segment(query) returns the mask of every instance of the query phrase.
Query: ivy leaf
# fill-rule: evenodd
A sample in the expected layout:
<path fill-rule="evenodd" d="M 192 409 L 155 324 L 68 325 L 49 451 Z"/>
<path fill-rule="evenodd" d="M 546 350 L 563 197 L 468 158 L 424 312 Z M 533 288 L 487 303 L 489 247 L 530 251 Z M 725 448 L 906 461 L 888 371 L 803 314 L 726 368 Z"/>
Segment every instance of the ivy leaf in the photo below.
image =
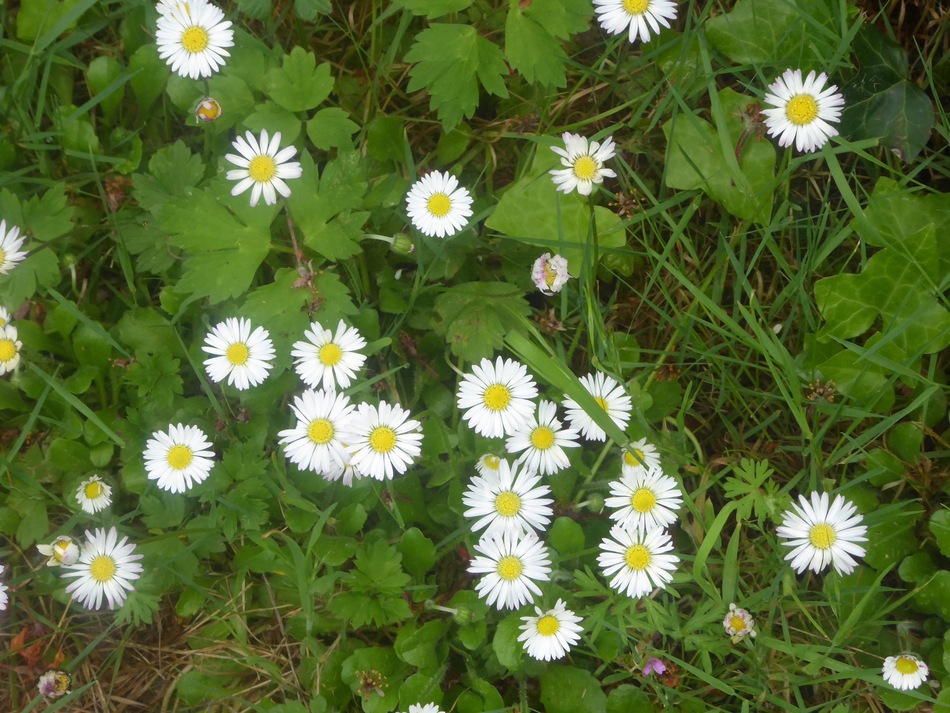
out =
<path fill-rule="evenodd" d="M 424 15 L 429 20 L 451 13 L 458 12 L 467 8 L 472 4 L 473 0 L 395 0 L 396 5 L 418 16 Z"/>
<path fill-rule="evenodd" d="M 430 93 L 430 107 L 436 111 L 446 131 L 453 129 L 465 118 L 471 118 L 479 103 L 479 84 L 492 94 L 504 98 L 508 96 L 504 79 L 508 71 L 501 52 L 497 45 L 478 34 L 473 26 L 457 24 L 435 24 L 418 34 L 405 59 L 415 64 L 410 71 L 409 93 L 425 88 Z"/>
<path fill-rule="evenodd" d="M 530 308 L 524 299 L 522 291 L 513 285 L 501 282 L 471 282 L 453 286 L 436 299 L 435 310 L 441 320 L 433 328 L 443 335 L 455 355 L 471 362 L 490 356 L 504 345 L 504 337 L 510 327 L 506 325 L 511 312 L 526 316 L 530 313 Z"/>
<path fill-rule="evenodd" d="M 566 85 L 565 65 L 567 56 L 560 44 L 546 29 L 529 17 L 519 3 L 512 5 L 508 13 L 505 28 L 505 52 L 511 66 L 525 77 L 528 82 L 541 84 L 550 88 L 560 88 Z"/>
<path fill-rule="evenodd" d="M 292 112 L 306 111 L 315 108 L 328 97 L 334 84 L 329 63 L 322 63 L 317 67 L 315 55 L 297 46 L 289 54 L 284 56 L 282 67 L 273 69 L 268 73 L 269 95 L 280 106 Z"/>

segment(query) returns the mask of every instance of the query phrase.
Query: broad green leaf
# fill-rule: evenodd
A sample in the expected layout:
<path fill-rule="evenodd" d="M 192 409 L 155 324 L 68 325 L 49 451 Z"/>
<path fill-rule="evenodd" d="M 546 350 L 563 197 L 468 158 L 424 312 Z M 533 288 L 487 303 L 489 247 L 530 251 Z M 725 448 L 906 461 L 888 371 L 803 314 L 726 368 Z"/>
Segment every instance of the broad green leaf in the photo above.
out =
<path fill-rule="evenodd" d="M 162 148 L 155 152 L 149 162 L 149 174 L 133 174 L 133 193 L 137 201 L 144 207 L 148 209 L 156 208 L 175 199 L 184 199 L 201 180 L 205 172 L 205 166 L 200 156 L 194 154 L 180 141 Z"/>
<path fill-rule="evenodd" d="M 656 709 L 652 704 L 649 694 L 644 690 L 636 686 L 628 684 L 623 684 L 610 691 L 606 705 L 606 713 L 628 713 L 632 711 L 638 711 L 638 713 L 653 713 Z"/>
<path fill-rule="evenodd" d="M 882 178 L 877 181 L 864 213 L 865 221 L 855 219 L 853 225 L 862 239 L 872 245 L 883 247 L 900 244 L 907 238 L 931 224 L 939 229 L 950 223 L 950 193 L 914 193 L 889 178 Z M 935 267 L 940 275 L 950 270 L 950 241 L 940 240 L 937 246 L 937 255 L 940 261 Z"/>
<path fill-rule="evenodd" d="M 61 28 L 60 32 L 73 28 L 80 17 L 75 14 L 87 9 L 94 3 L 89 0 L 23 0 L 17 13 L 16 22 L 16 35 L 18 39 L 26 41 L 33 41 L 55 28 Z"/>
<path fill-rule="evenodd" d="M 325 149 L 341 146 L 352 146 L 352 141 L 350 137 L 359 130 L 359 125 L 350 120 L 348 113 L 342 109 L 335 107 L 320 109 L 306 125 L 307 135 L 316 148 Z"/>
<path fill-rule="evenodd" d="M 45 246 L 37 250 L 31 251 L 23 261 L 17 265 L 16 269 L 6 275 L 0 276 L 0 304 L 13 307 L 22 304 L 24 300 L 34 297 L 40 288 L 50 287 L 56 285 L 60 278 L 60 274 L 57 257 L 54 252 Z M 29 250 L 29 242 L 24 245 Z"/>
<path fill-rule="evenodd" d="M 100 55 L 91 61 L 86 71 L 86 79 L 90 93 L 94 97 L 103 92 L 122 75 L 123 67 L 115 58 L 107 55 Z M 105 118 L 110 121 L 122 102 L 125 90 L 124 85 L 120 87 L 102 100 L 99 105 Z"/>
<path fill-rule="evenodd" d="M 872 325 L 879 311 L 872 305 L 867 303 L 859 287 L 864 283 L 860 275 L 842 274 L 836 276 L 822 279 L 816 282 L 814 290 L 816 303 L 828 325 L 827 329 L 838 338 L 846 339 L 865 333 Z"/>
<path fill-rule="evenodd" d="M 272 12 L 272 0 L 235 0 L 237 7 L 244 13 L 253 19 L 262 20 L 269 18 Z"/>
<path fill-rule="evenodd" d="M 550 34 L 546 29 L 529 17 L 519 3 L 514 3 L 509 10 L 505 27 L 505 52 L 511 66 L 525 77 L 528 82 L 541 84 L 549 88 L 560 88 L 566 85 L 565 64 L 568 58 L 559 41 Z"/>
<path fill-rule="evenodd" d="M 437 669 L 446 652 L 444 642 L 447 629 L 445 622 L 436 620 L 427 622 L 417 629 L 413 630 L 409 627 L 405 627 L 397 637 L 394 643 L 394 650 L 401 660 L 410 665 L 422 670 L 432 670 Z"/>
<path fill-rule="evenodd" d="M 525 14 L 540 25 L 552 36 L 561 39 L 568 39 L 571 35 L 589 30 L 590 21 L 594 14 L 594 8 L 588 0 L 536 0 L 526 3 L 519 0 L 518 5 L 523 7 Z"/>
<path fill-rule="evenodd" d="M 359 648 L 342 663 L 341 681 L 349 687 L 353 694 L 360 699 L 364 713 L 389 713 L 395 710 L 398 703 L 399 684 L 405 677 L 406 666 L 400 662 L 391 647 Z M 379 677 L 380 687 L 369 686 L 366 677 L 366 672 L 375 672 Z"/>
<path fill-rule="evenodd" d="M 397 6 L 409 11 L 415 15 L 423 15 L 428 19 L 434 19 L 450 13 L 459 12 L 467 8 L 472 4 L 473 0 L 394 0 Z"/>
<path fill-rule="evenodd" d="M 523 650 L 522 644 L 518 640 L 520 632 L 521 621 L 517 614 L 511 614 L 500 622 L 496 628 L 492 642 L 492 648 L 499 662 L 503 666 L 512 671 L 520 670 Z"/>
<path fill-rule="evenodd" d="M 412 527 L 405 532 L 397 548 L 402 556 L 405 569 L 418 580 L 423 580 L 426 573 L 434 565 L 436 558 L 436 548 L 432 541 L 421 532 L 418 528 Z"/>
<path fill-rule="evenodd" d="M 898 510 L 892 514 L 884 521 L 868 528 L 865 561 L 874 568 L 880 570 L 896 567 L 904 558 L 919 548 L 919 541 L 914 532 L 914 528 L 924 512 L 922 507 L 917 503 L 905 501 L 900 504 Z"/>
<path fill-rule="evenodd" d="M 73 208 L 68 204 L 64 184 L 57 184 L 48 190 L 41 196 L 33 196 L 22 201 L 15 195 L 6 189 L 0 190 L 0 215 L 6 222 L 8 229 L 12 226 L 20 227 L 21 237 L 25 235 L 28 239 L 24 246 L 29 251 L 31 239 L 46 242 L 66 234 L 73 229 Z"/>
<path fill-rule="evenodd" d="M 883 413 L 893 405 L 895 397 L 893 384 L 882 366 L 859 353 L 848 349 L 842 349 L 838 353 L 822 362 L 817 367 L 820 374 L 826 379 L 834 381 L 836 390 L 862 404 L 874 407 L 879 413 Z M 904 362 L 905 356 L 903 352 L 892 344 L 888 344 L 879 351 L 886 358 L 899 364 Z M 878 333 L 868 340 L 866 348 L 870 349 L 880 342 L 880 334 Z"/>
<path fill-rule="evenodd" d="M 129 69 L 133 74 L 130 84 L 134 93 L 138 110 L 140 116 L 147 116 L 152 106 L 159 96 L 163 95 L 169 76 L 169 68 L 159 55 L 154 42 L 140 46 L 129 59 Z"/>
<path fill-rule="evenodd" d="M 281 68 L 271 70 L 268 75 L 269 85 L 269 96 L 280 106 L 292 112 L 306 111 L 315 108 L 328 97 L 334 84 L 329 63 L 321 63 L 318 67 L 315 55 L 297 46 L 285 57 Z"/>
<path fill-rule="evenodd" d="M 607 696 L 603 691 L 598 680 L 588 671 L 572 667 L 559 665 L 551 665 L 545 669 L 540 678 L 542 704 L 546 713 L 607 713 Z"/>
<path fill-rule="evenodd" d="M 273 340 L 284 339 L 291 343 L 300 336 L 309 325 L 309 320 L 305 309 L 312 300 L 319 296 L 309 284 L 297 284 L 301 277 L 294 268 L 280 268 L 275 274 L 273 282 L 256 288 L 249 292 L 243 305 L 241 313 L 255 324 L 265 324 Z M 344 300 L 349 303 L 348 294 L 344 289 Z M 334 279 L 336 274 L 326 273 Z"/>
<path fill-rule="evenodd" d="M 329 14 L 332 10 L 331 0 L 294 0 L 294 10 L 296 15 L 301 19 L 308 22 L 313 22 L 320 14 Z"/>
<path fill-rule="evenodd" d="M 453 354 L 470 362 L 489 357 L 503 346 L 505 334 L 511 327 L 509 320 L 512 312 L 526 316 L 530 313 L 530 308 L 524 300 L 521 290 L 511 284 L 500 282 L 474 282 L 460 284 L 449 288 L 435 300 L 435 309 L 440 321 L 433 326 L 436 331 L 443 334 Z"/>
<path fill-rule="evenodd" d="M 162 352 L 175 356 L 183 356 L 180 343 L 175 328 L 164 315 L 155 308 L 136 308 L 124 312 L 117 325 L 119 341 L 129 347 L 133 351 L 151 354 Z"/>
<path fill-rule="evenodd" d="M 257 136 L 265 129 L 270 137 L 277 133 L 281 134 L 280 146 L 282 148 L 296 141 L 300 135 L 303 123 L 292 112 L 269 101 L 257 105 L 252 113 L 244 118 L 242 124 L 253 131 Z"/>
<path fill-rule="evenodd" d="M 551 527 L 548 540 L 551 546 L 563 555 L 575 554 L 583 550 L 585 543 L 584 529 L 574 520 L 565 516 L 556 519 Z"/>
<path fill-rule="evenodd" d="M 929 526 L 930 531 L 934 536 L 941 553 L 946 557 L 950 557 L 950 511 L 943 509 L 934 512 L 930 519 Z"/>

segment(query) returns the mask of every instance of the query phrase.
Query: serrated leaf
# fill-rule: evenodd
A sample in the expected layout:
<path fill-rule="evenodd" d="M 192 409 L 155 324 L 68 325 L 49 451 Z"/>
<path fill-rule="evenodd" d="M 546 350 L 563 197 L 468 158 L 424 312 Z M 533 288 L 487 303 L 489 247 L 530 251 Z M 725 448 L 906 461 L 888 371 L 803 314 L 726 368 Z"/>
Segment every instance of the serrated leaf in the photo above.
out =
<path fill-rule="evenodd" d="M 583 32 L 589 28 L 590 20 L 594 14 L 594 8 L 588 0 L 533 0 L 529 3 L 518 3 L 525 5 L 524 10 L 526 15 L 536 22 L 555 38 L 566 39 L 576 33 Z"/>
<path fill-rule="evenodd" d="M 149 209 L 168 202 L 174 198 L 185 198 L 204 176 L 205 166 L 200 156 L 194 154 L 179 140 L 170 146 L 164 147 L 154 153 L 148 164 L 149 174 L 133 174 L 133 195 L 142 206 Z"/>
<path fill-rule="evenodd" d="M 512 5 L 508 13 L 505 28 L 505 52 L 511 66 L 524 76 L 529 83 L 539 83 L 550 88 L 559 88 L 566 85 L 565 65 L 567 56 L 560 44 L 546 29 L 526 15 L 521 5 L 517 3 Z"/>
<path fill-rule="evenodd" d="M 235 0 L 237 7 L 244 13 L 253 19 L 264 20 L 270 17 L 272 12 L 272 0 Z"/>
<path fill-rule="evenodd" d="M 316 148 L 325 150 L 334 147 L 352 145 L 351 136 L 359 130 L 359 125 L 350 120 L 348 113 L 342 109 L 335 107 L 320 109 L 306 125 L 307 135 Z"/>
<path fill-rule="evenodd" d="M 394 0 L 397 6 L 407 10 L 418 16 L 424 16 L 428 19 L 434 19 L 450 13 L 458 12 L 467 8 L 472 4 L 473 0 Z"/>
<path fill-rule="evenodd" d="M 0 303 L 11 306 L 18 306 L 25 300 L 34 296 L 40 287 L 45 288 L 55 285 L 58 281 L 60 276 L 57 257 L 49 248 L 43 247 L 30 253 L 16 268 L 7 275 L 0 277 Z M 25 247 L 29 248 L 28 242 Z"/>
<path fill-rule="evenodd" d="M 269 95 L 278 105 L 292 112 L 306 111 L 315 108 L 328 97 L 334 84 L 329 63 L 321 63 L 318 67 L 315 55 L 297 46 L 285 57 L 281 68 L 271 70 L 268 75 Z"/>

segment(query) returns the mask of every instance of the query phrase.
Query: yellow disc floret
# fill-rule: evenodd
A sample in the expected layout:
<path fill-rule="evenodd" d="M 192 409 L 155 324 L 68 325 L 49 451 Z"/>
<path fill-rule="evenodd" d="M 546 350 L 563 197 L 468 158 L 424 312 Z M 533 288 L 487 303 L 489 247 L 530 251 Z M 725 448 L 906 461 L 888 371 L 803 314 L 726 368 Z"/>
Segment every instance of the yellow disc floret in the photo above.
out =
<path fill-rule="evenodd" d="M 789 120 L 794 124 L 801 126 L 809 124 L 814 121 L 818 114 L 818 107 L 817 103 L 813 97 L 806 94 L 796 96 L 789 100 L 786 106 L 786 114 Z"/>
<path fill-rule="evenodd" d="M 167 455 L 167 462 L 174 470 L 181 470 L 186 468 L 191 463 L 193 456 L 192 450 L 186 446 L 179 444 L 175 444 L 169 451 Z"/>

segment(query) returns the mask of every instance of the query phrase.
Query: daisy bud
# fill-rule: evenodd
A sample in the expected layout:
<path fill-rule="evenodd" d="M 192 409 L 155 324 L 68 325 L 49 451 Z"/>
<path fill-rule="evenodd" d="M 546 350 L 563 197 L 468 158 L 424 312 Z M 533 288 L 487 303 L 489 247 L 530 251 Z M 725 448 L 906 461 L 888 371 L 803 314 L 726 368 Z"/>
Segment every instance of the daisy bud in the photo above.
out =
<path fill-rule="evenodd" d="M 539 290 L 546 295 L 551 295 L 560 292 L 570 277 L 568 273 L 568 264 L 566 259 L 559 255 L 555 255 L 552 257 L 550 253 L 544 253 L 534 263 L 532 269 L 532 279 Z"/>
<path fill-rule="evenodd" d="M 46 564 L 48 566 L 71 565 L 75 563 L 79 558 L 80 554 L 80 548 L 70 536 L 61 536 L 52 543 L 48 545 L 37 545 L 37 549 L 45 556 L 49 558 Z"/>
<path fill-rule="evenodd" d="M 195 110 L 195 116 L 198 121 L 206 123 L 212 122 L 220 118 L 223 112 L 220 103 L 213 98 L 207 97 L 200 101 Z"/>

